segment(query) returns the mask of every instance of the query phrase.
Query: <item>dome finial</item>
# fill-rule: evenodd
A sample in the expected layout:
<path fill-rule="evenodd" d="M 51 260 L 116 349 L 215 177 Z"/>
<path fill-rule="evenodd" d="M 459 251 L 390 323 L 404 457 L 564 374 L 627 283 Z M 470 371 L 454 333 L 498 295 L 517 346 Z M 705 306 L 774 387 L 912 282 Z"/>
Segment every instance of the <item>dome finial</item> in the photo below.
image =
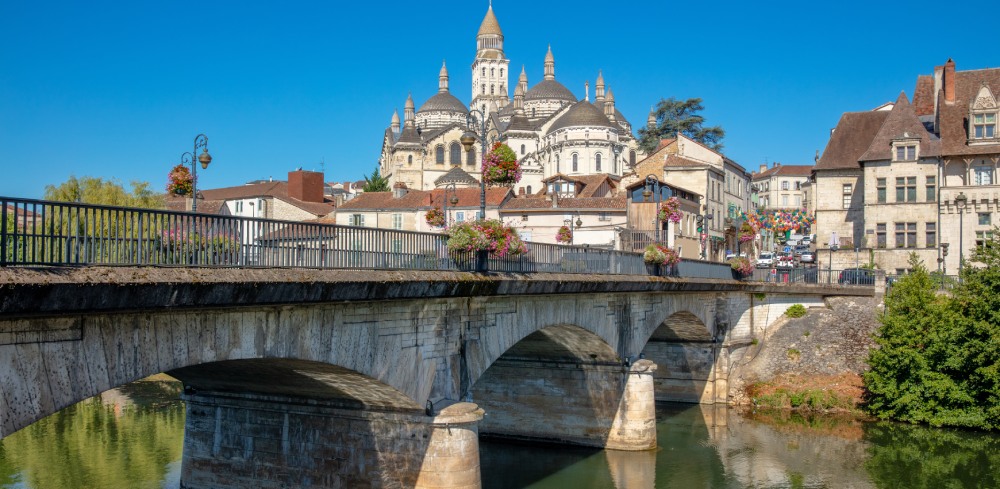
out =
<path fill-rule="evenodd" d="M 449 77 L 448 72 L 446 66 L 446 62 L 443 60 L 441 69 L 439 73 L 439 93 L 449 92 Z"/>
<path fill-rule="evenodd" d="M 555 80 L 554 57 L 552 53 L 551 45 L 549 44 L 547 53 L 545 57 L 544 66 L 544 80 Z"/>

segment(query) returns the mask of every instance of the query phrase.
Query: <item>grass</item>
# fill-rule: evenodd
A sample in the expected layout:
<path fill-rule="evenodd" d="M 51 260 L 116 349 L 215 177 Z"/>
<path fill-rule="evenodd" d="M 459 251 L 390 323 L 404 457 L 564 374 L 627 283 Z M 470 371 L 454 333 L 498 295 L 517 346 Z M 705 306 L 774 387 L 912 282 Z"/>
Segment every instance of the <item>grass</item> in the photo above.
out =
<path fill-rule="evenodd" d="M 802 317 L 807 314 L 807 309 L 801 304 L 795 304 L 786 309 L 785 315 L 791 318 L 798 318 Z"/>
<path fill-rule="evenodd" d="M 795 409 L 819 411 L 836 410 L 843 410 L 856 411 L 854 402 L 850 397 L 840 395 L 834 392 L 823 389 L 776 387 L 769 383 L 759 382 L 750 385 L 746 389 L 747 394 L 755 406 L 779 409 Z"/>

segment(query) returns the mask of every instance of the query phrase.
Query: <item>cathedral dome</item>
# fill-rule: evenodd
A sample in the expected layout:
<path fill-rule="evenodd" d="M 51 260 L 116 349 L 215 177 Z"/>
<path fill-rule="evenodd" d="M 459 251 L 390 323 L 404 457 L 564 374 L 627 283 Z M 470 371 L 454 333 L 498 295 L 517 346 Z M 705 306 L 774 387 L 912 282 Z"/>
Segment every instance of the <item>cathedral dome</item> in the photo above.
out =
<path fill-rule="evenodd" d="M 553 79 L 545 79 L 529 89 L 525 95 L 525 100 L 563 100 L 571 102 L 577 102 L 576 98 L 564 85 Z"/>
<path fill-rule="evenodd" d="M 614 128 L 615 127 L 605 115 L 596 107 L 588 101 L 580 101 L 572 106 L 568 111 L 557 119 L 549 129 L 550 133 L 564 128 L 578 126 L 593 126 Z"/>
<path fill-rule="evenodd" d="M 438 111 L 444 111 L 459 112 L 465 114 L 469 112 L 466 106 L 456 97 L 448 92 L 439 92 L 426 101 L 417 112 Z"/>

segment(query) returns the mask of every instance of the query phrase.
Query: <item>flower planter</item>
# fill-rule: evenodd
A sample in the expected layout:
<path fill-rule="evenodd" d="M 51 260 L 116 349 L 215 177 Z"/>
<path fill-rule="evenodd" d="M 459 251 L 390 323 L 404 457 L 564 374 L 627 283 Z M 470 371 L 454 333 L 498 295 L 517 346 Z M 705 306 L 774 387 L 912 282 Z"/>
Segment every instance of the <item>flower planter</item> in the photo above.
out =
<path fill-rule="evenodd" d="M 489 251 L 481 250 L 477 250 L 475 253 L 475 271 L 480 273 L 484 273 L 488 271 L 488 265 Z"/>
<path fill-rule="evenodd" d="M 661 269 L 661 265 L 658 263 L 646 263 L 647 273 L 652 276 L 660 276 Z"/>

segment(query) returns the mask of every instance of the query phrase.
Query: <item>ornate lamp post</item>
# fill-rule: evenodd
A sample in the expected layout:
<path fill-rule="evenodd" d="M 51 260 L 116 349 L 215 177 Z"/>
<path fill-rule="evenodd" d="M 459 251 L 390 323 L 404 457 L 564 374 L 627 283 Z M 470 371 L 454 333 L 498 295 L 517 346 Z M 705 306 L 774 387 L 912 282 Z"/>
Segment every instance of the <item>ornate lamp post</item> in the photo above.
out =
<path fill-rule="evenodd" d="M 964 223 L 964 211 L 966 207 L 968 199 L 964 194 L 964 192 L 960 192 L 958 196 L 955 197 L 955 203 L 960 215 L 959 252 L 959 283 L 962 283 L 962 273 L 964 265 L 964 231 L 963 227 Z"/>
<path fill-rule="evenodd" d="M 574 245 L 575 237 L 575 232 L 582 227 L 583 223 L 579 211 L 575 211 L 576 220 L 574 224 L 573 218 L 564 219 L 564 224 L 571 229 L 570 236 L 570 245 Z"/>
<path fill-rule="evenodd" d="M 194 140 L 194 148 L 193 152 L 183 152 L 181 158 L 181 164 L 186 165 L 190 164 L 192 172 L 192 212 L 197 212 L 197 167 L 196 162 L 200 162 L 201 168 L 207 169 L 212 159 L 207 149 L 208 140 L 207 136 L 203 134 L 198 134 Z M 200 147 L 204 150 L 199 156 L 197 152 Z"/>
<path fill-rule="evenodd" d="M 457 195 L 456 184 L 453 182 L 448 184 L 444 187 L 443 204 L 443 211 L 445 222 L 446 228 L 449 224 L 448 209 L 449 197 L 448 199 L 449 189 L 451 192 L 451 196 L 450 201 L 453 207 L 456 206 L 459 201 Z"/>
<path fill-rule="evenodd" d="M 660 180 L 653 174 L 648 174 L 645 179 L 645 187 L 643 193 L 644 202 L 648 200 L 652 193 L 651 187 L 655 186 L 656 199 L 655 197 L 656 206 L 654 210 L 654 214 L 655 238 L 658 244 L 660 240 L 660 227 L 659 220 L 657 216 L 659 209 L 660 199 L 662 192 L 660 188 Z"/>
<path fill-rule="evenodd" d="M 469 129 L 461 136 L 460 141 L 467 152 L 472 151 L 476 137 L 478 136 L 481 142 L 481 159 L 485 158 L 487 151 L 487 137 L 486 117 L 484 113 L 477 109 L 472 109 L 467 116 L 467 126 Z M 486 201 L 486 196 L 485 175 L 482 174 L 482 167 L 480 167 L 481 174 L 480 179 L 481 186 L 480 197 L 480 214 L 479 219 L 485 219 Z M 476 115 L 479 116 L 477 120 Z"/>

